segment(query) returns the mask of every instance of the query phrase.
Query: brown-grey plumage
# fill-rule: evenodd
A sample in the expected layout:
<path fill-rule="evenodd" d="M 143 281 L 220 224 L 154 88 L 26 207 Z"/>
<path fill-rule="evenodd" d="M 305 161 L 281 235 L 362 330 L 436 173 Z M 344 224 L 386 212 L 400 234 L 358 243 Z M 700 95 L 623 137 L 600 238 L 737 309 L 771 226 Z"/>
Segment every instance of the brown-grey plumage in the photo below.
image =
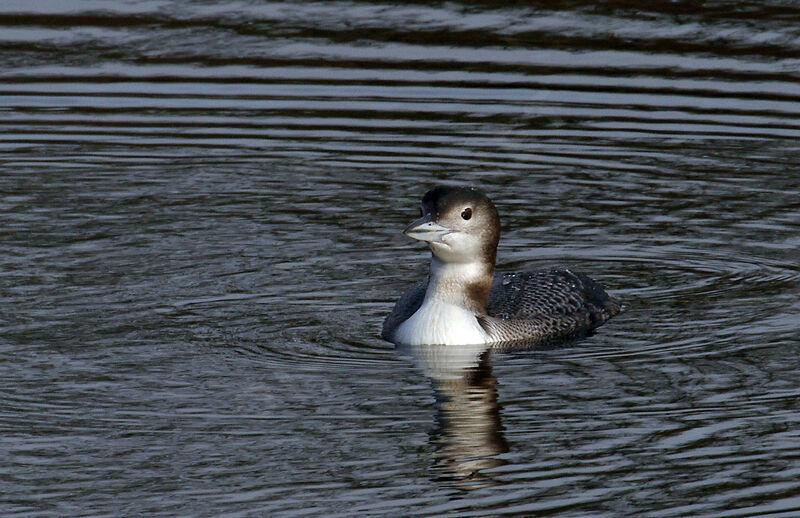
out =
<path fill-rule="evenodd" d="M 591 335 L 595 329 L 620 312 L 620 303 L 607 294 L 601 284 L 581 273 L 575 273 L 567 269 L 554 269 L 496 274 L 493 280 L 485 314 L 477 316 L 480 323 L 499 342 L 523 341 L 529 344 L 554 344 Z M 417 311 L 423 302 L 428 285 L 429 276 L 425 276 L 403 294 L 383 324 L 381 337 L 390 342 L 395 329 Z"/>
<path fill-rule="evenodd" d="M 606 293 L 601 285 L 584 274 L 564 269 L 554 269 L 494 275 L 494 266 L 500 230 L 499 216 L 495 207 L 486 195 L 477 190 L 439 186 L 427 192 L 422 200 L 422 217 L 408 226 L 404 232 L 412 238 L 428 242 L 433 254 L 431 274 L 420 280 L 400 298 L 383 325 L 382 336 L 386 340 L 405 343 L 442 340 L 434 342 L 447 344 L 524 342 L 528 344 L 549 344 L 586 336 L 620 311 L 620 304 Z"/>
<path fill-rule="evenodd" d="M 551 269 L 516 273 L 506 273 L 495 276 L 487 307 L 487 316 L 492 317 L 481 322 L 483 326 L 491 328 L 490 334 L 497 337 L 502 342 L 516 340 L 521 335 L 530 337 L 529 341 L 537 343 L 556 343 L 589 335 L 597 328 L 620 311 L 620 304 L 606 293 L 602 285 L 582 273 L 573 272 L 568 269 Z"/>

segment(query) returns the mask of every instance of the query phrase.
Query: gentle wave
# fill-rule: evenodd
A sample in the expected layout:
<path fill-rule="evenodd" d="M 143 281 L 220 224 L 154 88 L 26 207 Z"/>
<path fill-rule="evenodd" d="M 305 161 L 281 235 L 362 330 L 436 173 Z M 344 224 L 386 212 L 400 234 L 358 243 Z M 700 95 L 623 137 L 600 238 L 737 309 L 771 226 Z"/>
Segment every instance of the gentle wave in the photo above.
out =
<path fill-rule="evenodd" d="M 6 515 L 261 514 L 280 516 L 414 515 L 740 516 L 797 512 L 797 323 L 800 318 L 796 160 L 800 130 L 800 19 L 795 8 L 778 2 L 652 5 L 630 10 L 621 4 L 511 5 L 501 2 L 428 6 L 357 2 L 272 3 L 106 2 L 32 4 L 11 0 L 0 6 L 0 240 L 2 361 L 0 418 Z M 501 271 L 566 265 L 599 279 L 627 308 L 586 340 L 563 348 L 477 355 L 471 366 L 433 365 L 430 357 L 403 353 L 379 338 L 380 324 L 396 299 L 427 267 L 428 253 L 399 234 L 416 215 L 420 197 L 433 183 L 478 184 L 495 199 L 504 225 L 498 258 Z"/>

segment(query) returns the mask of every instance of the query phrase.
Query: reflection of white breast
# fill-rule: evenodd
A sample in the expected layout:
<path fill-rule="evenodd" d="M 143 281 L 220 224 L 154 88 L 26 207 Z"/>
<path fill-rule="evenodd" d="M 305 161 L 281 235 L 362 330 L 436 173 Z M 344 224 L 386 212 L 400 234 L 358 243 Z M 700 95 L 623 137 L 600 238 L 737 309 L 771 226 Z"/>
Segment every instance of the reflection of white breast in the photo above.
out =
<path fill-rule="evenodd" d="M 409 345 L 436 344 L 450 345 L 469 344 L 483 344 L 489 342 L 489 336 L 480 325 L 472 312 L 461 307 L 432 298 L 427 298 L 415 313 L 405 321 L 399 325 L 395 333 L 395 341 Z"/>
<path fill-rule="evenodd" d="M 420 344 L 422 345 L 399 346 L 398 350 L 403 351 L 412 356 L 419 367 L 424 371 L 426 376 L 442 383 L 463 380 L 479 366 L 483 354 L 491 348 L 491 344 L 469 344 L 456 347 L 439 344 Z"/>

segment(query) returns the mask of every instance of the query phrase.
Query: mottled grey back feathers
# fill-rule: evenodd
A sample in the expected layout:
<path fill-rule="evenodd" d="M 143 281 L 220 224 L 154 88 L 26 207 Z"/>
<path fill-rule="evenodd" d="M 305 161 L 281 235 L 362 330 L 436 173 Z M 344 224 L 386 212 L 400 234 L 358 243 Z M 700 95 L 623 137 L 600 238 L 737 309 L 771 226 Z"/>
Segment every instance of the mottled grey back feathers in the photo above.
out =
<path fill-rule="evenodd" d="M 586 336 L 620 311 L 620 304 L 607 294 L 602 285 L 583 274 L 564 269 L 552 269 L 518 273 L 497 274 L 494 278 L 487 307 L 487 317 L 479 318 L 480 323 L 494 339 L 501 342 L 516 340 L 521 336 L 528 337 L 525 341 L 531 343 L 549 344 Z"/>

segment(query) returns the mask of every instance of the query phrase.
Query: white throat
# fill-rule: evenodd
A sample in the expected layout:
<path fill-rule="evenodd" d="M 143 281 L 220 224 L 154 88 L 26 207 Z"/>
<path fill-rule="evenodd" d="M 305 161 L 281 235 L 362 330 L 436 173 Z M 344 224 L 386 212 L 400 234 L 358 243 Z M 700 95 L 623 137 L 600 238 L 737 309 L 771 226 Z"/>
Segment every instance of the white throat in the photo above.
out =
<path fill-rule="evenodd" d="M 410 345 L 440 344 L 445 345 L 474 344 L 483 344 L 489 342 L 489 336 L 479 323 L 473 309 L 467 309 L 474 306 L 469 300 L 470 295 L 466 287 L 485 279 L 487 274 L 491 282 L 492 271 L 481 263 L 445 263 L 434 257 L 431 264 L 430 278 L 423 303 L 417 311 L 397 328 L 395 335 L 396 341 Z"/>

